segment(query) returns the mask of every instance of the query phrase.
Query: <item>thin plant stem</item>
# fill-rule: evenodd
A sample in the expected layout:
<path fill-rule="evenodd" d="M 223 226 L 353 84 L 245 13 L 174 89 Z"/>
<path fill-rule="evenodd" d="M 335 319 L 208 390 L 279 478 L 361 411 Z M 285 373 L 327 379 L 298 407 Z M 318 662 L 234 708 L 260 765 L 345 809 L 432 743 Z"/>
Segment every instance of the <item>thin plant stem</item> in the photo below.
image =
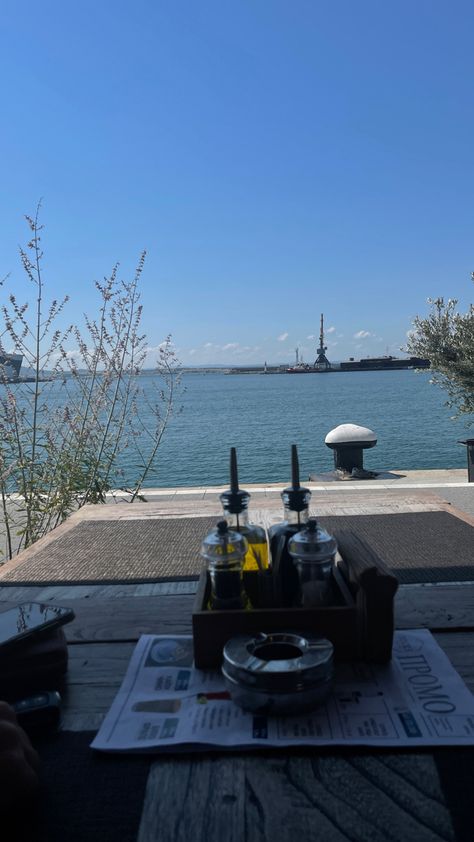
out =
<path fill-rule="evenodd" d="M 23 354 L 24 363 L 33 369 L 32 384 L 18 384 L 16 396 L 8 386 L 8 379 L 3 375 L 6 397 L 0 403 L 0 427 L 3 437 L 0 466 L 5 465 L 8 473 L 0 475 L 0 514 L 3 518 L 8 557 L 37 540 L 61 522 L 74 510 L 88 503 L 104 502 L 114 477 L 118 475 L 118 456 L 127 448 L 133 448 L 140 459 L 139 475 L 132 483 L 132 501 L 136 500 L 143 483 L 155 463 L 159 447 L 172 414 L 178 378 L 175 359 L 168 338 L 157 370 L 166 383 L 152 411 L 156 418 L 155 430 L 147 429 L 137 413 L 137 399 L 147 400 L 137 378 L 146 357 L 146 338 L 139 333 L 142 310 L 138 285 L 144 267 L 145 251 L 141 255 L 132 282 L 117 280 L 118 263 L 103 284 L 95 283 L 101 297 L 97 321 L 84 315 L 85 331 L 76 324 L 59 331 L 56 320 L 69 298 L 54 300 L 46 307 L 43 276 L 40 215 L 41 205 L 39 201 L 34 218 L 26 217 L 31 233 L 26 249 L 19 248 L 22 265 L 29 280 L 35 287 L 35 306 L 30 318 L 27 304 L 20 304 L 12 294 L 8 304 L 0 307 L 5 324 L 0 336 L 8 336 L 16 352 Z M 21 514 L 20 545 L 14 546 L 12 527 L 12 505 Z M 54 378 L 45 370 L 52 363 Z M 77 348 L 70 350 L 72 340 L 77 341 Z M 146 449 L 140 446 L 141 439 L 147 443 Z"/>

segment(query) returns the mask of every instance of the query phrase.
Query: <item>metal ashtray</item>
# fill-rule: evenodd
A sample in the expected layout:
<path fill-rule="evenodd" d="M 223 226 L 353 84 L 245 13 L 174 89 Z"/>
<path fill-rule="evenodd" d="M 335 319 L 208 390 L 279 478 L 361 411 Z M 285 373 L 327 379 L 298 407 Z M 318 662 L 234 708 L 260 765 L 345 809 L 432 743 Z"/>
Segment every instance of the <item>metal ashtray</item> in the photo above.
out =
<path fill-rule="evenodd" d="M 222 672 L 226 686 L 234 702 L 246 710 L 268 714 L 295 714 L 313 709 L 323 702 L 331 689 L 333 673 L 333 644 L 322 637 L 304 637 L 296 633 L 272 633 L 261 633 L 255 636 L 239 636 L 228 641 L 224 647 Z"/>

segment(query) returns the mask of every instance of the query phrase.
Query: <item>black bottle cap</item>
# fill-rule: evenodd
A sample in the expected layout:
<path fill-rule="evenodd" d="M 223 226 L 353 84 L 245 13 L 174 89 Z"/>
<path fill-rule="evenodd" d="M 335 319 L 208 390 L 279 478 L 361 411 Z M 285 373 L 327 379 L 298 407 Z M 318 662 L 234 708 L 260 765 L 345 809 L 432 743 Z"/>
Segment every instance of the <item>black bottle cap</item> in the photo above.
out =
<path fill-rule="evenodd" d="M 236 454 L 236 450 L 233 446 L 230 450 L 230 490 L 223 492 L 220 496 L 220 500 L 225 510 L 232 514 L 238 514 L 247 508 L 250 495 L 247 491 L 239 490 L 237 461 Z"/>
<path fill-rule="evenodd" d="M 292 445 L 291 452 L 291 469 L 292 485 L 284 489 L 282 493 L 285 497 L 289 507 L 293 511 L 299 512 L 308 508 L 308 495 L 312 495 L 309 489 L 300 486 L 299 471 L 299 463 L 297 449 L 296 445 Z"/>

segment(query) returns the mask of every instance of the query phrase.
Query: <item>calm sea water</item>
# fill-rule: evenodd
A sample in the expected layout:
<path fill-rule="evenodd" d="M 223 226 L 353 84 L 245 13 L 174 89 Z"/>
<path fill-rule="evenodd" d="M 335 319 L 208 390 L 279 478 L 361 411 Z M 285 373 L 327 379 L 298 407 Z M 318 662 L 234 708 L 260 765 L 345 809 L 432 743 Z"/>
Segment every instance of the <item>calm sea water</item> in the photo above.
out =
<path fill-rule="evenodd" d="M 321 375 L 260 375 L 188 374 L 183 377 L 184 392 L 176 402 L 183 410 L 172 418 L 161 444 L 154 470 L 148 476 L 145 487 L 220 485 L 228 482 L 229 447 L 236 446 L 241 483 L 289 482 L 291 444 L 297 443 L 302 480 L 306 481 L 311 472 L 324 473 L 333 470 L 333 453 L 324 443 L 325 435 L 338 424 L 353 423 L 371 428 L 377 434 L 378 444 L 364 453 L 364 467 L 376 471 L 466 467 L 466 448 L 456 442 L 460 439 L 474 436 L 474 428 L 468 429 L 465 423 L 451 420 L 451 412 L 444 406 L 445 394 L 430 383 L 428 372 L 396 371 L 340 373 Z M 156 402 L 157 377 L 152 374 L 140 377 L 139 385 L 146 395 L 137 408 L 144 426 L 153 431 L 154 421 L 148 403 Z M 131 448 L 120 453 L 120 477 L 115 480 L 117 487 L 132 486 L 141 472 L 137 456 Z M 49 406 L 62 406 L 68 399 L 60 383 L 47 383 Z M 17 386 L 17 397 L 22 394 Z"/>
<path fill-rule="evenodd" d="M 430 384 L 428 372 L 397 371 L 342 373 L 327 375 L 257 375 L 189 374 L 182 379 L 186 389 L 181 399 L 183 412 L 173 419 L 166 433 L 159 453 L 156 470 L 148 476 L 147 487 L 214 485 L 228 482 L 229 447 L 236 446 L 241 483 L 287 482 L 290 475 L 290 446 L 295 442 L 298 446 L 302 479 L 306 480 L 311 471 L 325 472 L 333 470 L 333 454 L 323 442 L 328 431 L 342 423 L 353 423 L 369 427 L 377 434 L 378 446 L 364 453 L 364 467 L 377 471 L 440 468 L 462 468 L 466 466 L 466 449 L 456 441 L 474 434 L 464 423 L 451 421 L 451 411 L 444 406 L 445 395 L 439 388 Z M 122 464 L 126 481 L 132 482 L 135 471 L 131 455 L 123 453 Z M 145 391 L 152 390 L 153 378 L 151 374 L 141 379 Z M 146 423 L 146 406 L 142 415 Z"/>

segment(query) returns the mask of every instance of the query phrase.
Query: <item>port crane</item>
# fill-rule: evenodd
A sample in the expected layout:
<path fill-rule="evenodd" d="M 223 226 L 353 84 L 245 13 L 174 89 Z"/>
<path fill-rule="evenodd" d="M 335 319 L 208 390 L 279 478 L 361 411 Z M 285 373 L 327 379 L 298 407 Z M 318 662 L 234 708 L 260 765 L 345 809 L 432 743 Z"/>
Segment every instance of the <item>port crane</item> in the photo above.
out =
<path fill-rule="evenodd" d="M 314 368 L 318 370 L 328 370 L 332 367 L 326 356 L 327 346 L 324 345 L 324 319 L 323 314 L 321 314 L 320 325 L 320 331 L 319 346 L 317 350 L 317 357 L 314 364 Z"/>

